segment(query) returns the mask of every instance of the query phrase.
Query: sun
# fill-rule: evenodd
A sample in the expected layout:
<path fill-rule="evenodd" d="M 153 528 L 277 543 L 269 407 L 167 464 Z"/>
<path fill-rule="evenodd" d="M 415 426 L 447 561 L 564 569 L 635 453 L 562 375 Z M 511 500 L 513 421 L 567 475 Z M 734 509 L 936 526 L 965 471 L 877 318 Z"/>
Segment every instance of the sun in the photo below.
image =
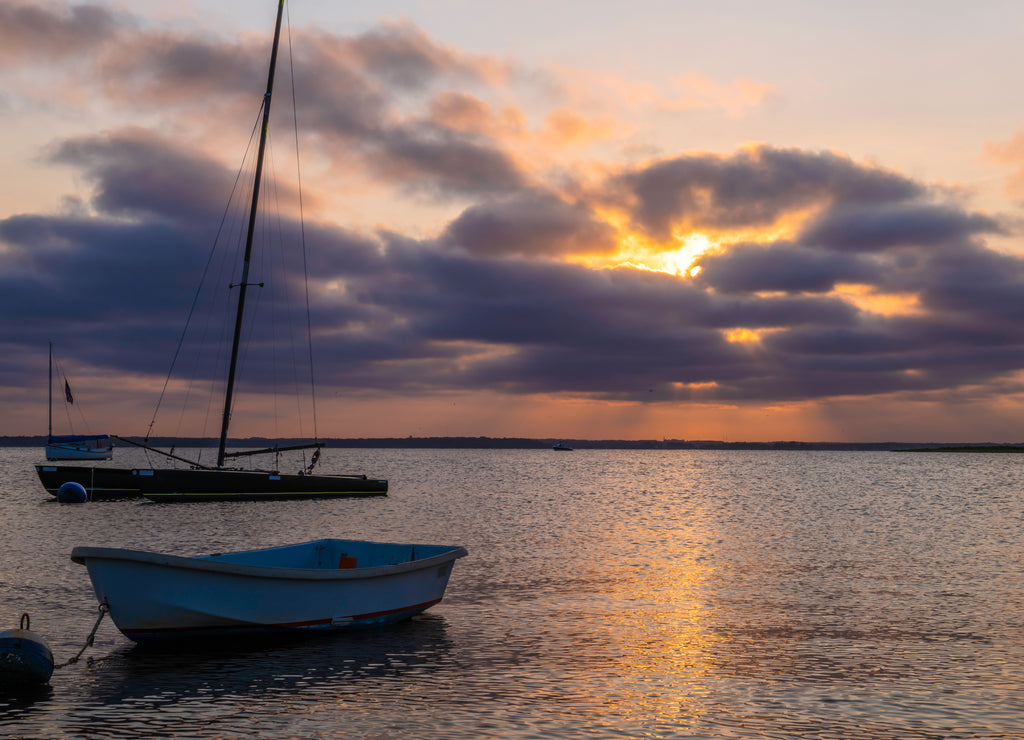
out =
<path fill-rule="evenodd" d="M 699 232 L 693 232 L 685 236 L 674 235 L 682 243 L 676 250 L 659 255 L 664 265 L 663 271 L 682 276 L 687 275 L 693 277 L 700 271 L 700 267 L 693 264 L 699 257 L 710 250 L 715 246 L 707 235 Z"/>
<path fill-rule="evenodd" d="M 584 265 L 592 269 L 612 269 L 625 267 L 652 272 L 659 272 L 683 278 L 696 276 L 702 271 L 697 262 L 702 255 L 723 248 L 719 238 L 704 232 L 675 230 L 669 240 L 656 240 L 641 232 L 630 230 L 616 223 L 620 233 L 618 249 L 611 253 L 599 254 L 575 255 L 568 258 L 569 262 Z M 615 223 L 615 219 L 609 216 L 609 221 Z"/>
<path fill-rule="evenodd" d="M 615 266 L 628 266 L 643 270 L 665 273 L 682 277 L 695 277 L 700 271 L 700 266 L 695 264 L 699 257 L 718 246 L 706 234 L 699 232 L 692 232 L 686 235 L 674 234 L 675 249 L 665 249 L 663 245 L 653 243 L 640 235 L 632 234 L 623 239 L 620 251 L 614 260 Z"/>

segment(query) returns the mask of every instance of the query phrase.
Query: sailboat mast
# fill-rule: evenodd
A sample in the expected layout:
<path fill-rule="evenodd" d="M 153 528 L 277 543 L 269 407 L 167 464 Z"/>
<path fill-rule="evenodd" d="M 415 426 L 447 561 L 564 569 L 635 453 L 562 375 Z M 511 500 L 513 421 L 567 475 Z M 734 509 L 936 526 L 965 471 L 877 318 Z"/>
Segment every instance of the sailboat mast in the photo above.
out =
<path fill-rule="evenodd" d="M 274 79 L 284 5 L 284 0 L 280 0 L 277 15 L 266 91 L 263 106 L 263 118 L 254 181 L 247 235 L 240 283 L 236 317 L 233 336 L 217 462 L 217 467 L 223 466 L 229 424 L 243 318 L 254 233 L 258 208 L 258 202 L 267 135 L 269 126 L 270 105 Z"/>
<path fill-rule="evenodd" d="M 48 443 L 52 436 L 52 385 L 53 361 L 52 340 L 49 343 L 49 376 L 48 414 Z"/>

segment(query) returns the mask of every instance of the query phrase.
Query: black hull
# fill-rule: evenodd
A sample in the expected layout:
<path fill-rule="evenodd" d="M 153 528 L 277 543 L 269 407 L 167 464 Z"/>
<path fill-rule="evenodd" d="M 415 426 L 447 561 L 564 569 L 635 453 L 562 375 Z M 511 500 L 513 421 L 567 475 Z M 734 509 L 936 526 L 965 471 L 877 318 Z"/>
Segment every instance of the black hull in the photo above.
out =
<path fill-rule="evenodd" d="M 205 501 L 239 501 L 361 497 L 387 495 L 388 481 L 353 475 L 300 475 L 245 471 L 172 469 L 140 469 L 136 471 L 142 495 L 150 500 L 161 503 L 181 503 Z"/>
<path fill-rule="evenodd" d="M 65 482 L 77 482 L 85 488 L 90 500 L 110 500 L 144 496 L 150 500 L 165 503 L 171 502 L 282 500 L 324 498 L 343 498 L 387 495 L 388 481 L 359 475 L 294 475 L 263 472 L 214 470 L 122 468 L 54 465 L 36 465 L 36 471 L 45 489 L 54 497 Z"/>
<path fill-rule="evenodd" d="M 120 468 L 95 466 L 42 464 L 35 466 L 37 474 L 44 488 L 55 497 L 61 485 L 68 482 L 76 482 L 84 487 L 90 500 L 100 500 L 130 498 L 142 496 L 137 478 L 132 468 Z"/>

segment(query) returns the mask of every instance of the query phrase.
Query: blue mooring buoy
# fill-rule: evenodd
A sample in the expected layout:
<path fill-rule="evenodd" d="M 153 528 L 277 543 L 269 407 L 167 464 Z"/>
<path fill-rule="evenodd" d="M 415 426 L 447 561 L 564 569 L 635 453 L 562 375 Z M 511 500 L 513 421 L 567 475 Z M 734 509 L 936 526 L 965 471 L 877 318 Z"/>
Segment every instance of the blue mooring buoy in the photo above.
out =
<path fill-rule="evenodd" d="M 60 503 L 83 503 L 87 501 L 88 495 L 84 486 L 76 482 L 66 482 L 59 487 L 56 498 Z"/>
<path fill-rule="evenodd" d="M 30 620 L 28 614 L 22 614 L 20 628 L 0 631 L 0 685 L 15 689 L 29 688 L 47 684 L 54 670 L 53 655 L 47 642 L 39 635 L 30 630 Z"/>

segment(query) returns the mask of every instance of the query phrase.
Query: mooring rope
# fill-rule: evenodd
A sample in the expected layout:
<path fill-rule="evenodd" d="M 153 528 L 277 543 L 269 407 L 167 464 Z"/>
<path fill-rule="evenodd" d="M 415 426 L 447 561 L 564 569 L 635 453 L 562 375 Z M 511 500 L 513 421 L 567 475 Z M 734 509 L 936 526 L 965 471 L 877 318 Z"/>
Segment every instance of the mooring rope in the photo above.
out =
<path fill-rule="evenodd" d="M 54 669 L 59 669 L 78 662 L 85 650 L 93 645 L 96 633 L 103 619 L 109 611 L 109 604 L 105 601 L 99 605 L 99 616 L 84 644 L 80 651 L 76 655 L 65 662 L 55 666 Z"/>

